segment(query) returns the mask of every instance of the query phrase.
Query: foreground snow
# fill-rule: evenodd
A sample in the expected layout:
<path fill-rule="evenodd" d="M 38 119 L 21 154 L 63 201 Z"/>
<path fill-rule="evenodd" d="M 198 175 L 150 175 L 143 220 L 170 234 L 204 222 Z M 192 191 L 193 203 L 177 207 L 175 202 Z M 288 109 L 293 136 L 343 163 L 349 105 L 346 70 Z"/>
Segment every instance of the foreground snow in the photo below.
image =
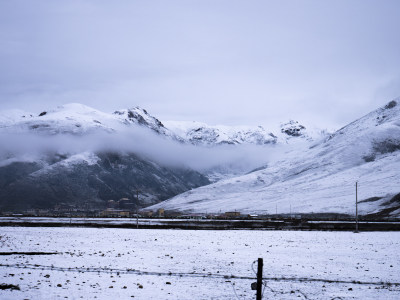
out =
<path fill-rule="evenodd" d="M 255 299 L 249 285 L 255 280 L 245 278 L 254 276 L 251 263 L 259 257 L 264 257 L 264 277 L 269 278 L 264 293 L 265 299 L 346 299 L 400 299 L 400 286 L 386 284 L 400 282 L 400 255 L 398 251 L 400 244 L 400 232 L 379 232 L 355 234 L 348 232 L 251 231 L 195 231 L 161 230 L 98 229 L 80 228 L 26 228 L 2 227 L 0 252 L 21 252 L 36 251 L 57 252 L 57 255 L 18 255 L 2 256 L 0 269 L 1 283 L 20 285 L 21 291 L 3 290 L 1 299 L 38 299 L 73 298 L 126 299 L 132 297 L 139 299 L 236 299 L 235 293 L 242 299 Z M 295 278 L 309 278 L 305 281 L 296 281 Z M 232 274 L 243 278 L 230 278 Z M 358 280 L 364 284 L 352 283 Z"/>

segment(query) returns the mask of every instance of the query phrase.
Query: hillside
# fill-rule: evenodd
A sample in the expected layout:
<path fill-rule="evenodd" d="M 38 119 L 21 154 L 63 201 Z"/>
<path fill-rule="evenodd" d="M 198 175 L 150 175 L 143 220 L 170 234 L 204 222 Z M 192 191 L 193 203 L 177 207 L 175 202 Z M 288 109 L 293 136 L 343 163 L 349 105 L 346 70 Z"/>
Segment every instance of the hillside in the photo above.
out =
<path fill-rule="evenodd" d="M 2 142 L 0 149 L 0 211 L 11 210 L 22 210 L 32 208 L 52 208 L 56 205 L 62 203 L 79 207 L 104 207 L 107 200 L 118 200 L 122 198 L 130 198 L 139 207 L 153 204 L 193 188 L 210 183 L 206 177 L 184 165 L 176 166 L 166 165 L 162 160 L 145 154 L 147 149 L 157 142 L 162 144 L 164 140 L 180 144 L 181 139 L 164 127 L 162 123 L 142 109 L 136 108 L 121 110 L 108 114 L 80 104 L 68 104 L 52 110 L 44 111 L 36 115 L 19 111 L 3 112 L 0 116 L 0 137 Z M 136 200 L 136 190 L 140 191 L 139 201 Z"/>
<path fill-rule="evenodd" d="M 342 128 L 324 140 L 313 144 L 311 146 L 282 148 L 282 155 L 269 163 L 267 167 L 249 174 L 225 180 L 187 192 L 149 208 L 154 209 L 162 207 L 168 210 L 176 210 L 203 213 L 231 211 L 235 210 L 245 213 L 315 213 L 319 212 L 354 213 L 355 191 L 355 182 L 359 181 L 359 209 L 361 214 L 369 214 L 378 213 L 394 215 L 400 215 L 400 201 L 398 196 L 400 189 L 400 100 L 397 99 Z"/>

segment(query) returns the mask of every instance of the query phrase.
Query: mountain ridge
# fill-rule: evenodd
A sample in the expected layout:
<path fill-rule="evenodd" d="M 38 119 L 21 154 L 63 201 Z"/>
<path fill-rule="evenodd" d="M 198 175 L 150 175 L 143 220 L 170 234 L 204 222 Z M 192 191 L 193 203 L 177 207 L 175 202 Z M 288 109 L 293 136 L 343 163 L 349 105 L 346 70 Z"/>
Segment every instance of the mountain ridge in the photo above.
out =
<path fill-rule="evenodd" d="M 378 213 L 382 211 L 396 215 L 400 215 L 400 202 L 392 200 L 399 194 L 400 171 L 400 120 L 400 107 L 398 98 L 340 129 L 326 138 L 302 149 L 288 148 L 282 157 L 271 163 L 265 168 L 249 174 L 220 181 L 216 183 L 187 192 L 148 208 L 150 209 L 163 208 L 169 210 L 179 210 L 189 212 L 213 212 L 237 210 L 246 213 L 264 213 L 271 214 L 276 212 L 283 213 L 314 213 L 319 212 L 354 213 L 354 185 L 357 180 L 360 184 L 360 212 L 364 214 Z M 373 198 L 376 201 L 366 201 Z"/>
<path fill-rule="evenodd" d="M 259 126 L 212 126 L 202 123 L 163 122 L 149 114 L 146 110 L 138 107 L 117 110 L 112 113 L 106 113 L 78 103 L 68 104 L 34 114 L 15 110 L 8 114 L 0 111 L 0 137 L 5 141 L 0 149 L 0 210 L 15 208 L 52 206 L 65 200 L 73 203 L 90 202 L 102 206 L 108 200 L 127 197 L 134 199 L 136 190 L 142 190 L 141 200 L 136 200 L 137 207 L 152 205 L 148 209 L 163 209 L 196 212 L 213 212 L 237 210 L 247 213 L 273 213 L 278 206 L 281 213 L 297 212 L 301 213 L 324 212 L 347 213 L 352 211 L 352 197 L 355 181 L 360 181 L 360 211 L 367 214 L 385 212 L 399 215 L 400 209 L 396 196 L 400 192 L 394 182 L 400 182 L 400 153 L 400 99 L 396 99 L 331 134 L 324 131 L 313 131 L 294 120 L 281 124 L 280 131 L 274 134 Z M 208 170 L 196 171 L 181 163 L 168 162 L 173 156 L 167 156 L 160 160 L 154 156 L 163 155 L 162 151 L 169 151 L 176 155 L 184 155 L 189 146 L 196 150 L 190 158 L 196 160 L 209 153 L 209 149 L 223 149 L 213 160 L 220 163 Z M 261 155 L 262 160 L 252 168 L 240 156 L 232 155 L 232 161 L 219 159 L 247 146 L 259 147 L 260 151 L 241 153 Z M 175 146 L 164 149 L 168 145 L 183 145 L 179 152 Z M 31 152 L 35 143 L 39 145 L 37 153 Z M 141 145 L 142 148 L 129 149 L 129 145 Z M 59 139 L 63 141 L 58 147 L 52 147 Z M 17 144 L 13 149 L 7 146 L 13 142 Z M 96 147 L 85 149 L 92 142 Z"/>
<path fill-rule="evenodd" d="M 143 143 L 147 140 L 165 139 L 180 143 L 179 138 L 163 126 L 159 120 L 151 116 L 144 109 L 136 108 L 120 110 L 113 114 L 108 114 L 78 103 L 71 103 L 35 114 L 15 111 L 8 118 L 6 113 L 0 114 L 0 137 L 2 141 L 0 149 L 0 210 L 22 210 L 34 208 L 52 208 L 61 203 L 66 203 L 79 208 L 85 203 L 98 208 L 104 208 L 108 200 L 118 200 L 122 198 L 130 198 L 137 208 L 158 202 L 192 188 L 209 183 L 208 179 L 200 173 L 185 166 L 172 166 L 166 165 L 144 154 L 130 149 L 130 145 Z M 137 189 L 141 191 L 140 199 L 136 197 Z"/>

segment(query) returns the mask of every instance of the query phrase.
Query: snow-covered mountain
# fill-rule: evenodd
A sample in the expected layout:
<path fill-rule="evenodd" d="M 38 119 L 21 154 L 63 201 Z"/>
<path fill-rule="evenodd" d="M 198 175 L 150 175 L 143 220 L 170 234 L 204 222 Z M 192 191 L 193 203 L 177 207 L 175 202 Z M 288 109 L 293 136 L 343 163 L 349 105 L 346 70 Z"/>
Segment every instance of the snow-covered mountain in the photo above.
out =
<path fill-rule="evenodd" d="M 327 131 L 317 129 L 317 128 L 310 129 L 301 124 L 297 121 L 290 120 L 289 122 L 283 123 L 273 132 L 265 130 L 263 126 L 236 126 L 210 125 L 200 122 L 164 121 L 164 125 L 186 142 L 197 146 L 210 148 L 227 147 L 237 152 L 244 150 L 245 155 L 227 163 L 222 163 L 211 168 L 201 170 L 213 182 L 245 174 L 257 168 L 258 169 L 266 164 L 269 156 L 276 151 L 277 146 L 282 145 L 296 145 L 301 148 L 303 143 L 308 145 L 314 141 L 320 140 L 328 136 Z M 248 160 L 252 155 L 260 158 L 256 165 Z M 253 147 L 253 149 L 242 149 L 246 147 Z M 258 150 L 254 151 L 255 146 Z M 265 159 L 261 160 L 264 155 Z"/>
<path fill-rule="evenodd" d="M 278 143 L 287 143 L 291 140 L 298 139 L 316 140 L 325 135 L 325 131 L 311 132 L 298 122 L 291 120 L 286 123 L 281 124 L 280 130 L 274 133 L 266 130 L 261 126 L 229 126 L 219 125 L 213 126 L 198 122 L 165 121 L 165 126 L 160 120 L 149 114 L 146 110 L 139 107 L 117 110 L 112 113 L 106 113 L 79 103 L 71 103 L 37 113 L 25 112 L 21 110 L 12 110 L 0 112 L 0 133 L 34 133 L 55 135 L 62 134 L 82 135 L 103 132 L 117 132 L 129 128 L 133 130 L 136 125 L 149 129 L 158 134 L 180 142 L 186 142 L 194 145 L 207 146 L 230 145 L 270 145 Z"/>
<path fill-rule="evenodd" d="M 360 213 L 400 214 L 399 196 L 395 197 L 400 191 L 400 125 L 399 100 L 394 100 L 383 107 L 354 122 L 332 134 L 317 130 L 312 130 L 295 121 L 284 123 L 274 134 L 261 127 L 247 127 L 211 126 L 196 122 L 162 122 L 139 107 L 118 110 L 113 113 L 105 113 L 81 104 L 69 104 L 37 113 L 29 113 L 18 110 L 0 112 L 0 135 L 2 142 L 0 149 L 0 210 L 16 208 L 39 207 L 48 207 L 60 202 L 76 203 L 83 202 L 103 203 L 107 200 L 126 197 L 134 199 L 136 190 L 142 191 L 138 206 L 146 206 L 179 195 L 152 207 L 195 212 L 214 212 L 236 210 L 243 212 L 270 213 L 295 213 L 326 212 L 349 213 L 353 212 L 354 182 L 359 181 Z M 209 169 L 203 169 L 201 174 L 180 163 L 169 163 L 170 157 L 164 157 L 163 150 L 167 144 L 173 152 L 178 148 L 170 145 L 182 145 L 181 149 L 203 148 L 199 153 L 213 153 L 203 151 L 218 148 L 222 149 L 214 159 L 224 158 L 224 162 Z M 247 174 L 250 166 L 238 156 L 232 155 L 233 163 L 226 159 L 226 154 L 248 145 L 258 147 L 262 151 L 242 153 L 257 153 L 268 158 L 268 162 L 252 167 L 253 171 Z M 35 144 L 45 142 L 39 154 L 33 155 L 32 150 Z M 92 139 L 100 140 L 94 148 L 84 149 Z M 52 148 L 48 141 L 60 143 L 61 147 Z M 156 137 L 169 143 L 150 142 Z M 229 178 L 209 185 L 209 179 L 216 181 L 224 177 Z M 130 150 L 132 145 L 141 145 L 141 148 L 134 147 Z M 153 155 L 161 155 L 163 159 L 158 159 Z M 71 151 L 79 144 L 78 151 Z M 7 147 L 14 143 L 17 148 Z"/>
<path fill-rule="evenodd" d="M 262 126 L 238 126 L 210 125 L 203 123 L 194 121 L 190 122 L 176 121 L 168 121 L 164 122 L 167 128 L 183 139 L 195 145 L 209 146 L 224 145 L 272 145 L 278 143 L 287 143 L 302 139 L 310 141 L 319 139 L 327 134 L 326 131 L 316 129 L 312 130 L 308 129 L 297 121 L 292 120 L 281 124 L 279 130 L 275 132 L 268 131 Z"/>
<path fill-rule="evenodd" d="M 103 112 L 79 103 L 71 103 L 62 106 L 35 114 L 18 110 L 7 111 L 0 113 L 0 130 L 3 134 L 4 132 L 15 133 L 27 133 L 29 132 L 55 135 L 56 134 L 69 134 L 80 135 L 99 132 L 114 132 L 131 127 L 134 131 L 135 125 L 139 125 L 160 134 L 179 140 L 177 136 L 169 130 L 156 118 L 148 114 L 147 111 L 138 107 L 127 109 L 118 110 L 111 114 Z"/>
<path fill-rule="evenodd" d="M 221 148 L 228 147 L 230 154 L 234 159 L 201 169 L 202 173 L 208 177 L 212 182 L 246 173 L 264 164 L 264 161 L 248 163 L 241 158 L 248 152 L 242 149 L 243 156 L 231 155 L 235 151 L 235 146 L 262 146 L 266 152 L 270 152 L 272 147 L 278 143 L 292 143 L 296 140 L 302 142 L 311 140 L 308 130 L 297 122 L 293 121 L 283 125 L 275 134 L 266 130 L 261 126 L 211 126 L 203 123 L 195 122 L 162 122 L 149 114 L 146 110 L 138 107 L 117 110 L 112 113 L 105 113 L 90 107 L 76 103 L 71 103 L 36 113 L 24 112 L 19 110 L 0 112 L 0 133 L 48 136 L 76 136 L 85 137 L 81 144 L 87 144 L 89 140 L 97 139 L 96 144 L 100 144 L 110 138 L 103 136 L 107 134 L 117 136 L 126 136 L 127 143 L 120 142 L 122 148 L 130 148 L 123 144 L 133 143 L 130 133 L 138 133 L 140 129 L 148 129 L 159 137 L 185 144 L 208 148 Z M 143 133 L 141 141 L 135 144 L 145 144 L 149 138 L 146 137 L 147 133 Z M 56 149 L 64 155 L 69 153 L 64 149 Z M 302 131 L 296 132 L 297 126 Z M 115 142 L 108 142 L 111 147 Z M 82 147 L 82 151 L 89 150 Z M 248 155 L 254 155 L 254 151 Z M 66 148 L 71 146 L 66 144 Z"/>
<path fill-rule="evenodd" d="M 85 204 L 92 207 L 103 208 L 107 200 L 118 200 L 122 198 L 130 198 L 139 207 L 147 206 L 181 193 L 187 190 L 209 183 L 208 179 L 199 173 L 188 168 L 181 167 L 172 168 L 133 154 L 123 154 L 115 152 L 86 152 L 66 156 L 55 154 L 25 161 L 15 160 L 0 167 L 0 211 L 8 210 L 15 211 L 31 208 L 53 208 L 60 203 L 81 207 Z M 136 190 L 140 191 L 139 201 L 136 197 Z"/>
<path fill-rule="evenodd" d="M 355 181 L 359 182 L 359 209 L 362 214 L 382 213 L 400 216 L 400 99 L 397 99 L 346 126 L 323 140 L 310 145 L 281 147 L 282 155 L 262 169 L 249 174 L 225 180 L 187 192 L 151 207 L 149 209 L 163 208 L 171 210 L 198 212 L 220 212 L 237 210 L 243 213 L 329 213 L 354 213 Z M 296 135 L 304 129 L 296 124 L 289 124 L 289 135 Z"/>
<path fill-rule="evenodd" d="M 233 145 L 244 144 L 263 145 L 276 143 L 277 137 L 272 133 L 267 131 L 261 126 L 252 127 L 248 126 L 227 126 L 219 125 L 213 126 L 203 123 L 194 121 L 192 122 L 167 121 L 165 123 L 168 128 L 183 139 L 195 145 L 211 146 L 222 145 Z"/>
<path fill-rule="evenodd" d="M 290 120 L 289 122 L 282 124 L 281 125 L 281 133 L 283 133 L 290 137 L 307 137 L 306 133 L 305 132 L 306 129 L 305 126 L 301 125 L 298 121 Z"/>
<path fill-rule="evenodd" d="M 298 122 L 299 121 L 289 120 L 289 121 L 280 125 L 280 131 L 276 134 L 278 138 L 278 142 L 283 143 L 292 143 L 295 141 L 302 141 L 306 140 L 310 142 L 319 140 L 324 138 L 329 135 L 328 130 L 323 130 L 316 128 L 308 128 Z"/>
<path fill-rule="evenodd" d="M 138 108 L 119 110 L 111 114 L 105 113 L 81 104 L 69 104 L 35 114 L 14 110 L 0 113 L 0 210 L 21 210 L 29 208 L 51 208 L 61 202 L 79 206 L 86 202 L 93 206 L 102 207 L 107 200 L 118 200 L 125 197 L 135 201 L 137 206 L 141 207 L 158 202 L 190 189 L 209 183 L 206 177 L 184 165 L 174 166 L 164 164 L 159 160 L 144 153 L 144 149 L 151 147 L 158 140 L 167 140 L 173 143 L 182 143 L 181 139 L 169 130 L 157 119 L 147 113 L 144 109 Z M 136 200 L 136 190 L 140 190 L 140 200 Z M 142 145 L 140 148 L 131 146 Z M 151 145 L 143 145 L 147 142 Z"/>

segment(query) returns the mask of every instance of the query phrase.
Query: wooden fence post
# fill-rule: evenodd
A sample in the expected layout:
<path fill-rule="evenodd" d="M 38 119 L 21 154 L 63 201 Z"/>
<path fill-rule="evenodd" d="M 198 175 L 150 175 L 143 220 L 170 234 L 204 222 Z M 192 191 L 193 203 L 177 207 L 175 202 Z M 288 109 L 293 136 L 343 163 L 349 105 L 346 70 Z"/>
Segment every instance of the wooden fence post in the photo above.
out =
<path fill-rule="evenodd" d="M 262 298 L 262 281 L 263 263 L 263 258 L 258 258 L 258 263 L 257 280 L 257 289 L 256 300 L 261 300 Z"/>

